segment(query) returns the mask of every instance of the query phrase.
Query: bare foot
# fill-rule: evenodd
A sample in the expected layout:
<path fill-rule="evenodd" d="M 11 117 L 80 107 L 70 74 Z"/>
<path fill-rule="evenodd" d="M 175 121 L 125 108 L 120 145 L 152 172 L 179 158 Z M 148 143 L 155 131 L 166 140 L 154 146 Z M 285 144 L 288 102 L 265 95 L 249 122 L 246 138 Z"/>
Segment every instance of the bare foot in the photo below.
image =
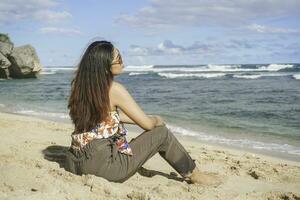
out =
<path fill-rule="evenodd" d="M 222 182 L 220 178 L 215 173 L 207 172 L 201 172 L 198 170 L 194 170 L 190 176 L 186 177 L 186 181 L 190 183 L 205 186 L 217 186 L 221 184 Z"/>

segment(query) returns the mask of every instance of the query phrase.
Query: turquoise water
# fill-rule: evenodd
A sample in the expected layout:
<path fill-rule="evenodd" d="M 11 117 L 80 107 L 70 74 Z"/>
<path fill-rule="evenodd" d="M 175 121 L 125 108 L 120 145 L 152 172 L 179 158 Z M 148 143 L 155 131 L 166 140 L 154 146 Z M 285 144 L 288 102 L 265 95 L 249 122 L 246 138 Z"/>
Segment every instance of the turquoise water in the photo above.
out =
<path fill-rule="evenodd" d="M 191 137 L 197 140 L 261 152 L 300 161 L 300 67 L 296 64 L 267 64 L 263 65 L 210 65 L 188 66 L 127 66 L 123 74 L 115 78 L 116 81 L 123 83 L 135 99 L 147 113 L 161 115 L 165 120 L 168 126 L 174 133 Z M 8 80 L 0 80 L 0 110 L 8 112 L 36 116 L 57 121 L 70 122 L 68 115 L 67 102 L 70 90 L 70 83 L 74 74 L 74 67 L 47 67 L 41 74 L 38 79 Z"/>

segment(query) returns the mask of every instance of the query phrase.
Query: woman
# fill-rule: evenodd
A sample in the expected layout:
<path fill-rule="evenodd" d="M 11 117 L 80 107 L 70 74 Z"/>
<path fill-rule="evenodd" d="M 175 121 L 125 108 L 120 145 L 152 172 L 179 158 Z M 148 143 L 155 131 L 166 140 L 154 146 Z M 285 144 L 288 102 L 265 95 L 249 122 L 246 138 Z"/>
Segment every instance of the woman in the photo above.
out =
<path fill-rule="evenodd" d="M 79 175 L 84 174 L 93 174 L 115 182 L 124 182 L 137 172 L 147 160 L 158 152 L 188 183 L 208 184 L 216 184 L 216 178 L 206 174 L 200 173 L 194 162 L 184 148 L 167 127 L 160 116 L 151 116 L 146 114 L 135 101 L 123 85 L 117 82 L 113 81 L 114 77 L 122 73 L 124 67 L 119 50 L 113 46 L 110 42 L 104 41 L 96 41 L 89 45 L 84 54 L 79 64 L 75 77 L 72 82 L 71 93 L 68 105 L 70 116 L 75 126 L 75 129 L 71 136 L 72 142 L 66 157 L 66 169 L 71 172 Z M 135 124 L 145 130 L 142 134 L 128 142 L 126 141 L 127 130 L 123 125 L 124 123 Z"/>

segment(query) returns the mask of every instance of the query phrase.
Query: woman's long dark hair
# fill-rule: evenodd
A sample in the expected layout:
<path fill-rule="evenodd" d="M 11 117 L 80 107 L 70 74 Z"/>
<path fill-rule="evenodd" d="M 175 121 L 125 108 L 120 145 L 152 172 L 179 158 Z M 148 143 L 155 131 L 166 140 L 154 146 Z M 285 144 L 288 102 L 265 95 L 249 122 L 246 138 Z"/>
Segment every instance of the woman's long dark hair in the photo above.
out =
<path fill-rule="evenodd" d="M 106 119 L 110 110 L 109 90 L 113 80 L 113 76 L 110 69 L 113 58 L 113 51 L 114 47 L 109 41 L 96 41 L 90 44 L 84 53 L 79 64 L 75 77 L 71 83 L 71 92 L 68 103 L 69 114 L 75 126 L 75 130 L 73 134 L 89 131 L 93 128 L 100 122 Z"/>

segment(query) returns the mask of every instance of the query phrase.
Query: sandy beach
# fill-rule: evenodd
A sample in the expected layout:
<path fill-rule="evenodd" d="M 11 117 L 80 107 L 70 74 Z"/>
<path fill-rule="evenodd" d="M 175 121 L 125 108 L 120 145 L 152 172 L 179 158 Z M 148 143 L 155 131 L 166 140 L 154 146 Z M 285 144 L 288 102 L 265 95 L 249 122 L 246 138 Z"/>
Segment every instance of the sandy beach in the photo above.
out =
<path fill-rule="evenodd" d="M 0 155 L 0 199 L 74 199 L 138 199 L 142 200 L 155 199 L 242 199 L 300 199 L 300 163 L 251 153 L 187 140 L 182 137 L 178 138 L 196 161 L 201 170 L 218 174 L 222 179 L 222 184 L 218 186 L 206 187 L 188 184 L 182 180 L 176 172 L 158 154 L 145 163 L 144 168 L 152 171 L 153 177 L 147 177 L 143 174 L 137 173 L 127 181 L 123 183 L 114 183 L 92 175 L 77 176 L 64 170 L 63 165 L 64 151 L 66 151 L 70 143 L 70 135 L 73 129 L 71 124 L 53 122 L 32 117 L 4 113 L 0 113 L 0 132 L 1 136 Z M 130 128 L 129 140 L 142 132 Z"/>

